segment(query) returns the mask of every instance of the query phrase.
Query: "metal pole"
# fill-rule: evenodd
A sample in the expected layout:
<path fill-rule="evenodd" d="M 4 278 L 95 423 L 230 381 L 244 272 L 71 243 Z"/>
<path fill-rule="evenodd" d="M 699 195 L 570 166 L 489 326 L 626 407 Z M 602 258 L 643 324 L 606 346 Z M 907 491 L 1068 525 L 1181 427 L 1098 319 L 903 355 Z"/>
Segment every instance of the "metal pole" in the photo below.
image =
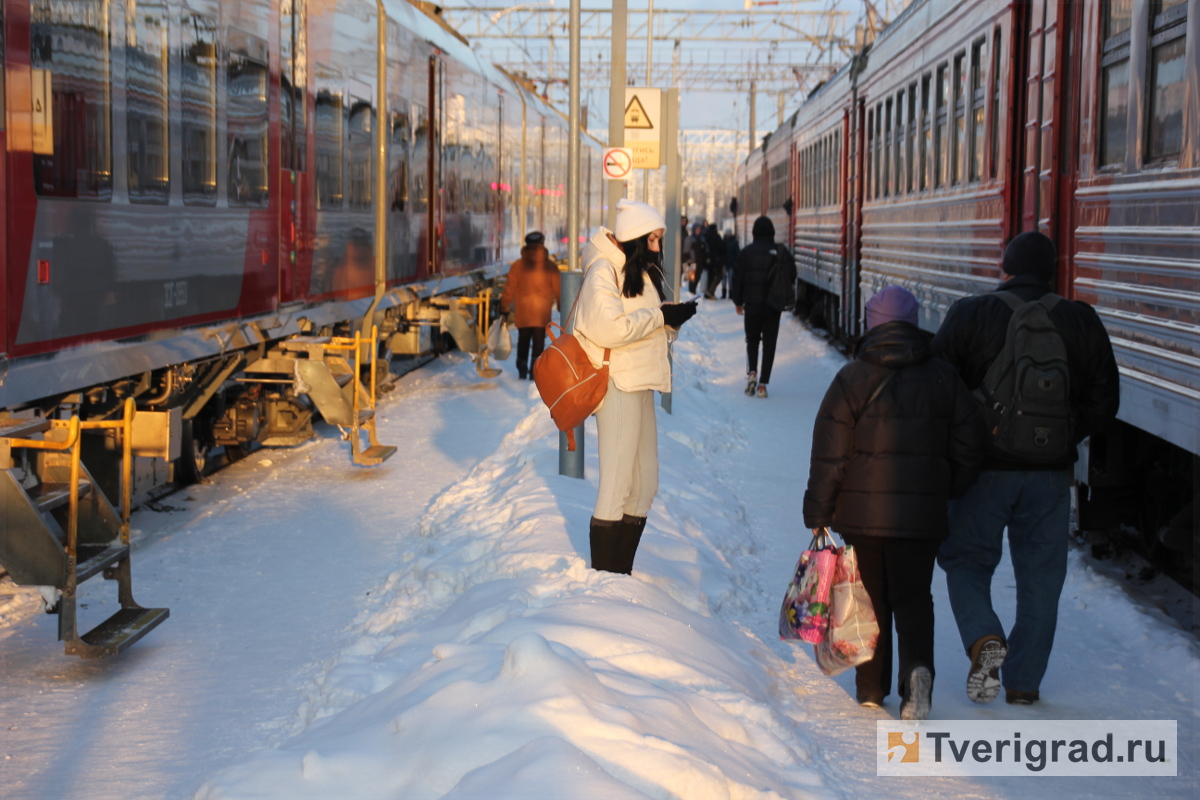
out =
<path fill-rule="evenodd" d="M 624 105 L 626 78 L 627 0 L 612 0 L 612 42 L 609 129 L 609 147 L 619 147 L 624 145 Z M 625 182 L 609 180 L 606 193 L 608 208 L 605 218 L 606 226 L 610 229 L 615 228 L 616 208 L 617 201 L 624 196 Z"/>
<path fill-rule="evenodd" d="M 569 23 L 569 118 L 567 220 L 568 224 L 568 271 L 562 275 L 560 305 L 560 313 L 566 313 L 573 305 L 582 283 L 579 259 L 580 198 L 581 180 L 580 157 L 580 34 L 581 0 L 570 0 Z M 559 462 L 559 474 L 582 479 L 584 475 L 584 427 L 581 423 L 574 431 L 576 451 L 568 451 L 567 434 L 560 431 Z"/>
<path fill-rule="evenodd" d="M 755 81 L 751 79 L 750 83 L 749 106 L 749 151 L 748 155 L 753 154 L 756 147 L 756 142 L 755 131 L 756 123 L 755 116 L 756 112 L 755 97 Z"/>
<path fill-rule="evenodd" d="M 646 78 L 646 86 L 653 86 L 652 80 L 653 38 L 653 24 L 654 4 L 653 0 L 648 0 Z M 649 204 L 649 194 L 650 174 L 649 170 L 641 170 L 642 182 L 642 201 Z"/>
<path fill-rule="evenodd" d="M 361 329 L 368 330 L 374 323 L 374 314 L 385 292 L 388 242 L 387 221 L 387 158 L 388 124 L 386 79 L 387 59 L 387 17 L 382 0 L 376 0 L 377 10 L 377 74 L 375 152 L 374 221 L 375 226 L 374 253 L 375 292 L 373 300 L 361 322 Z"/>
<path fill-rule="evenodd" d="M 682 244 L 680 222 L 683 212 L 680 176 L 681 172 L 678 146 L 679 100 L 679 89 L 672 87 L 664 93 L 662 137 L 660 147 L 665 156 L 666 176 L 664 191 L 665 216 L 668 224 L 663 239 L 663 266 L 669 270 L 667 277 L 668 301 L 677 302 L 681 295 L 681 258 Z M 672 392 L 661 394 L 661 405 L 666 413 L 672 413 Z"/>

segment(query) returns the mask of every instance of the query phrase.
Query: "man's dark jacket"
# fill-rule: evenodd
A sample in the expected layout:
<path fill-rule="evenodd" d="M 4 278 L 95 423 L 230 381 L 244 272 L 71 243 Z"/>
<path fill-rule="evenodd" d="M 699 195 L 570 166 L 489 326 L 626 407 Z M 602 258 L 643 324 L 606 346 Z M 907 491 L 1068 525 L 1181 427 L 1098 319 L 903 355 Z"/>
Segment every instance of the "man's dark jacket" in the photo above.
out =
<path fill-rule="evenodd" d="M 1111 424 L 1119 408 L 1119 375 L 1110 339 L 1096 312 L 1086 302 L 1061 300 L 1050 312 L 1050 319 L 1063 338 L 1067 355 L 1071 400 L 1075 416 L 1075 443 Z M 1003 300 L 991 294 L 962 298 L 952 306 L 933 341 L 934 355 L 955 366 L 969 390 L 974 391 L 980 386 L 988 369 L 1003 348 L 1012 310 Z M 1011 278 L 1000 286 L 1001 290 L 1011 291 L 1027 302 L 1036 300 L 1051 291 L 1044 282 L 1031 275 Z M 990 453 L 985 459 L 984 470 L 1056 470 L 1069 468 L 1077 458 L 1073 453 L 1059 464 L 1035 465 L 1002 459 Z"/>
<path fill-rule="evenodd" d="M 730 287 L 730 296 L 736 306 L 741 306 L 766 303 L 769 293 L 769 273 L 780 251 L 787 251 L 783 244 L 774 243 L 773 236 L 755 236 L 753 242 L 738 253 L 736 265 Z"/>
<path fill-rule="evenodd" d="M 814 428 L 809 480 L 803 503 L 804 523 L 809 528 L 829 526 L 839 533 L 900 538 L 944 539 L 948 534 L 947 500 L 965 492 L 976 478 L 983 455 L 983 422 L 975 402 L 952 366 L 934 357 L 925 336 L 916 326 L 902 320 L 877 325 L 862 339 L 858 358 L 841 369 L 823 399 Z M 867 401 L 890 373 L 890 380 L 872 403 Z"/>

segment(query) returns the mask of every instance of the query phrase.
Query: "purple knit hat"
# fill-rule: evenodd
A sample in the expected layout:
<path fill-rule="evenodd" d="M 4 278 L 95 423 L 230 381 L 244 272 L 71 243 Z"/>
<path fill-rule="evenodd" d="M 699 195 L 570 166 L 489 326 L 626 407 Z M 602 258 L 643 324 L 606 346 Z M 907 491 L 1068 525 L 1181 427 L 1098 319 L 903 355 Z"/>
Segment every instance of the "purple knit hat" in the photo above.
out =
<path fill-rule="evenodd" d="M 906 289 L 896 286 L 889 286 L 872 296 L 865 307 L 867 329 L 871 329 L 883 323 L 900 320 L 917 326 L 919 306 L 914 296 Z"/>

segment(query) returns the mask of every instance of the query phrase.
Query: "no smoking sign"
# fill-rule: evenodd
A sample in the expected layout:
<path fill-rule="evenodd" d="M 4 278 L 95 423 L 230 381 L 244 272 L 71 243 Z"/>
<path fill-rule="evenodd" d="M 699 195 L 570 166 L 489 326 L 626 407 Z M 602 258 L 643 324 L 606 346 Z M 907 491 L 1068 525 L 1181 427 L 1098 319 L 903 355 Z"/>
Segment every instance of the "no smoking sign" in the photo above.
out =
<path fill-rule="evenodd" d="M 627 180 L 633 167 L 633 156 L 630 148 L 616 147 L 605 148 L 603 155 L 603 171 L 605 179 L 612 180 Z"/>

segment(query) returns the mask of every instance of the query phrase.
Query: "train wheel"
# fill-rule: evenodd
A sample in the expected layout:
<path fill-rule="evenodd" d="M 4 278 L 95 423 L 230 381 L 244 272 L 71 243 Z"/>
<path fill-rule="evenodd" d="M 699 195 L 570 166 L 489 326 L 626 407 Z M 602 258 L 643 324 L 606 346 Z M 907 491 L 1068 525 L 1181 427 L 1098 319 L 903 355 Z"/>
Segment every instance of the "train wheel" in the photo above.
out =
<path fill-rule="evenodd" d="M 211 436 L 207 435 L 206 427 L 200 419 L 183 420 L 181 435 L 181 456 L 175 463 L 175 472 L 176 482 L 181 486 L 191 485 L 200 481 L 206 472 L 208 457 L 212 448 Z"/>

